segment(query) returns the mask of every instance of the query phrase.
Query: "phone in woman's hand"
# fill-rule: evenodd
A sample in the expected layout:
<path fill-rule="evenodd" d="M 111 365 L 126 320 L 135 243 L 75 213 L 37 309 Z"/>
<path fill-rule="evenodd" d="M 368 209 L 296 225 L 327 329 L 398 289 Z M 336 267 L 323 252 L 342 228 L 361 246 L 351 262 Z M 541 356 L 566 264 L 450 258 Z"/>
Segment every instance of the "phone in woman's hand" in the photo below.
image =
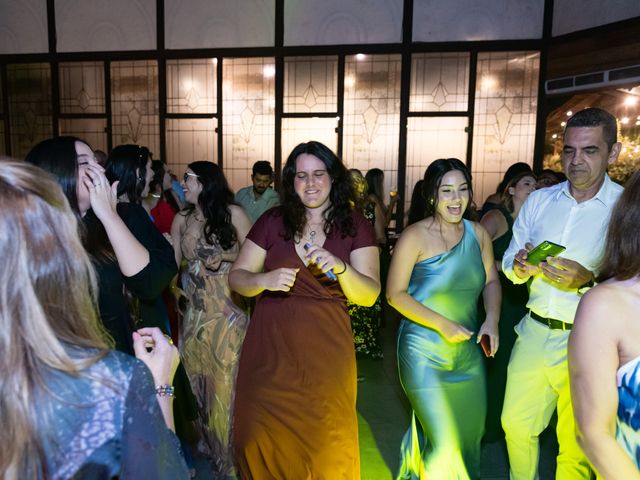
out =
<path fill-rule="evenodd" d="M 483 334 L 480 339 L 480 342 L 479 342 L 485 356 L 487 357 L 491 357 L 491 349 L 490 338 L 487 334 Z"/>

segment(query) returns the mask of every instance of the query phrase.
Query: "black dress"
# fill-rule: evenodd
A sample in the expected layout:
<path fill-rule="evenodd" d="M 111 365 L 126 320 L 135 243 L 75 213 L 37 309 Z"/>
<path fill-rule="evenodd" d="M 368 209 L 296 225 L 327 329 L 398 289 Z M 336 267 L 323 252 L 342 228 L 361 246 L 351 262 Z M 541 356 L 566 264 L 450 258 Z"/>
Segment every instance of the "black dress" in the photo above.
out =
<path fill-rule="evenodd" d="M 526 306 L 528 299 L 527 284 L 515 285 L 500 271 L 499 276 L 502 292 L 501 314 L 499 324 L 499 335 L 500 343 L 499 348 L 494 357 L 486 359 L 488 404 L 484 441 L 496 441 L 505 437 L 501 424 L 501 415 L 506 385 L 507 369 L 512 349 L 516 339 L 514 328 L 526 312 Z M 512 238 L 513 219 L 507 209 L 502 206 L 497 206 L 507 222 L 508 226 L 507 232 L 492 242 L 495 259 L 501 260 Z"/>
<path fill-rule="evenodd" d="M 173 248 L 155 226 L 142 206 L 130 203 L 118 203 L 117 212 L 133 235 L 149 252 L 149 262 L 140 272 L 128 278 L 122 274 L 116 261 L 95 261 L 99 287 L 99 311 L 103 324 L 115 340 L 116 349 L 133 355 L 132 331 L 144 327 L 158 327 L 166 334 L 170 333 L 168 329 L 168 316 L 161 297 L 163 291 L 177 273 L 177 269 Z M 193 435 L 190 423 L 196 416 L 195 399 L 182 364 L 180 364 L 174 379 L 176 398 L 174 406 L 174 418 L 178 437 L 191 439 Z M 88 228 L 95 228 L 94 222 L 99 221 L 90 210 L 84 221 Z"/>

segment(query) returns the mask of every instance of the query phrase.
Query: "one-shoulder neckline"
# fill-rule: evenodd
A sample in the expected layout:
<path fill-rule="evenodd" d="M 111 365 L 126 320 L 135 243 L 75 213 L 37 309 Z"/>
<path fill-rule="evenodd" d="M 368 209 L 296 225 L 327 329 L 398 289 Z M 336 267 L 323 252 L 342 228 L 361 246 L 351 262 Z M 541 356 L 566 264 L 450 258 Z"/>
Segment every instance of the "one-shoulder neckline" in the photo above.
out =
<path fill-rule="evenodd" d="M 455 251 L 463 242 L 467 233 L 467 229 L 469 225 L 468 221 L 464 218 L 462 219 L 463 225 L 463 233 L 459 241 L 453 246 L 449 250 L 445 251 L 433 256 L 420 261 L 415 264 L 417 265 L 422 264 L 422 263 L 435 261 L 443 256 L 451 253 Z"/>

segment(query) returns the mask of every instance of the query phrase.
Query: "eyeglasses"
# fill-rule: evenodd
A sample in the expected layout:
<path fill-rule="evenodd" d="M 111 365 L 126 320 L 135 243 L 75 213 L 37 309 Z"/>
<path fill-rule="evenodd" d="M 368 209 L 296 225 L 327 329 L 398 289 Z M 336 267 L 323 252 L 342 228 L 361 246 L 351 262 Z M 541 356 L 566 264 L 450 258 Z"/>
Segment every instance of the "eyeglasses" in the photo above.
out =
<path fill-rule="evenodd" d="M 198 178 L 198 175 L 190 172 L 185 172 L 183 178 L 184 182 L 187 182 L 189 177 L 193 177 Z"/>

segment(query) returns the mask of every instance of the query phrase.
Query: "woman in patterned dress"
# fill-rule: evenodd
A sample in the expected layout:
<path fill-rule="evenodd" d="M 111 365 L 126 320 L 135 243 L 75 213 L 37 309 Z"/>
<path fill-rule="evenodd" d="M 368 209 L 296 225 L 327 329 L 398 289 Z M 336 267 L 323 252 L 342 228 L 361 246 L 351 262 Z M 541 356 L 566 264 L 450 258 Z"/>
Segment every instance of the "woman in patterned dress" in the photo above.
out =
<path fill-rule="evenodd" d="M 199 449 L 210 460 L 215 478 L 232 478 L 236 476 L 231 446 L 233 403 L 238 360 L 249 319 L 229 290 L 228 273 L 251 224 L 242 208 L 233 203 L 233 195 L 220 168 L 212 162 L 198 161 L 189 164 L 184 176 L 185 199 L 194 206 L 175 216 L 172 228 L 173 243 L 177 264 L 184 258 L 188 261 L 185 290 L 187 302 L 179 343 L 182 358 L 198 403 L 199 414 L 198 427 L 201 435 Z"/>

